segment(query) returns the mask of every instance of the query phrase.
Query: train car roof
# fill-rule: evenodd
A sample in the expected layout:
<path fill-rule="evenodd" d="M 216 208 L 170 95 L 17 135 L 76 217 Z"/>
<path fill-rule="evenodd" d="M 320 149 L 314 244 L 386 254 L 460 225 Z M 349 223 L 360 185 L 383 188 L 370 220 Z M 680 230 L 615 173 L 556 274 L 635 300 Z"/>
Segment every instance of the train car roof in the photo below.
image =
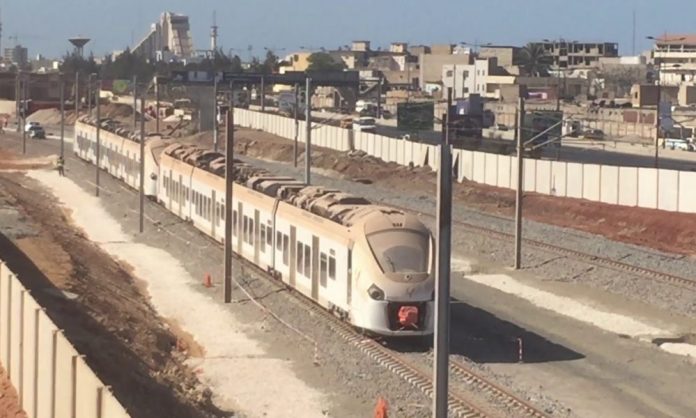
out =
<path fill-rule="evenodd" d="M 336 190 L 314 186 L 307 186 L 294 178 L 275 175 L 266 170 L 235 159 L 232 167 L 233 171 L 233 178 L 236 183 L 309 212 L 347 227 L 351 226 L 362 220 L 371 219 L 383 219 L 384 225 L 390 224 L 391 226 L 404 223 L 405 213 L 393 208 L 374 204 L 365 198 Z M 225 177 L 225 156 L 220 153 L 193 145 L 176 143 L 166 147 L 163 153 L 170 157 L 221 177 Z M 375 231 L 381 229 L 381 225 L 374 224 L 369 228 Z"/>

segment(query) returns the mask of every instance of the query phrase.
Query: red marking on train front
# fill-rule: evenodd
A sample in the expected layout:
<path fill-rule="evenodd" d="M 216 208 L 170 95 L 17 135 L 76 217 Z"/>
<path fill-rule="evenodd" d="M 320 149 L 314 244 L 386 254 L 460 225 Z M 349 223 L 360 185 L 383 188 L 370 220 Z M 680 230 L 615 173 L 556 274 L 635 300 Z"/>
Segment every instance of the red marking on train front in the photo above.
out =
<path fill-rule="evenodd" d="M 403 306 L 399 308 L 398 314 L 398 318 L 399 322 L 402 327 L 417 327 L 418 323 L 418 315 L 419 317 L 418 307 L 414 306 Z"/>

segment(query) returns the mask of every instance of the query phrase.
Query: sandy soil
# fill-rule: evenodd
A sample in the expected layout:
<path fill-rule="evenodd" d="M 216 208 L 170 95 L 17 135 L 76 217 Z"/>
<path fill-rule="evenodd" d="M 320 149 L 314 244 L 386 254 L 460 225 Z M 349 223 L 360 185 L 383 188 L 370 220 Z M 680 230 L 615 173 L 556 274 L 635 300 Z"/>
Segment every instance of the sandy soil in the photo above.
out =
<path fill-rule="evenodd" d="M 676 213 L 642 208 L 632 208 L 586 201 L 578 199 L 562 198 L 526 193 L 524 199 L 524 218 L 549 224 L 576 229 L 604 236 L 610 239 L 679 254 L 696 255 L 696 215 Z M 313 167 L 331 170 L 347 178 L 362 182 L 366 180 L 386 185 L 396 190 L 420 191 L 431 194 L 435 188 L 436 179 L 432 171 L 426 168 L 411 169 L 394 163 L 386 163 L 373 157 L 358 153 L 352 155 L 324 148 L 317 147 L 313 153 Z M 466 181 L 455 185 L 455 199 L 483 212 L 507 216 L 514 216 L 515 198 L 514 191 Z M 235 138 L 235 152 L 253 157 L 287 162 L 293 160 L 293 146 L 292 142 L 261 131 L 238 129 Z M 212 143 L 211 134 L 205 133 L 189 139 L 206 145 Z M 303 147 L 300 143 L 299 160 L 303 164 Z"/>
<path fill-rule="evenodd" d="M 187 351 L 200 352 L 185 335 L 180 337 L 174 333 L 178 328 L 163 321 L 156 313 L 127 268 L 110 257 L 83 236 L 82 232 L 71 225 L 66 215 L 58 209 L 53 197 L 38 191 L 37 184 L 18 173 L 3 173 L 0 177 L 0 199 L 5 200 L 5 205 L 19 210 L 25 222 L 32 224 L 39 233 L 18 237 L 14 242 L 0 234 L 0 251 L 8 264 L 23 280 L 52 318 L 64 331 L 79 352 L 87 354 L 87 361 L 101 379 L 111 385 L 116 396 L 133 417 L 222 417 L 231 415 L 215 408 L 210 400 L 210 393 L 200 382 L 192 369 L 185 365 Z"/>
<path fill-rule="evenodd" d="M 19 401 L 18 396 L 14 388 L 10 382 L 3 367 L 0 365 L 0 418 L 26 418 L 27 416 L 21 409 L 19 406 Z"/>

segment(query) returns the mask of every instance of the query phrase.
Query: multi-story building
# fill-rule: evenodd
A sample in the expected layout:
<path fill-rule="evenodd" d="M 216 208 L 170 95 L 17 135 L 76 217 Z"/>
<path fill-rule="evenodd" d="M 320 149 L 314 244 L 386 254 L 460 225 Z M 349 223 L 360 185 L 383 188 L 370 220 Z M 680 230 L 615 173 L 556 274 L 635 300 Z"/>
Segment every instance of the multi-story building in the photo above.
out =
<path fill-rule="evenodd" d="M 28 49 L 18 44 L 14 47 L 10 48 L 5 48 L 4 53 L 4 59 L 6 63 L 15 64 L 13 65 L 23 66 L 27 65 L 28 61 Z"/>
<path fill-rule="evenodd" d="M 491 45 L 489 46 L 481 46 L 478 55 L 479 58 L 496 58 L 499 66 L 506 68 L 520 65 L 521 58 L 520 57 L 522 48 L 513 46 L 499 46 Z"/>
<path fill-rule="evenodd" d="M 552 41 L 535 42 L 531 44 L 541 46 L 552 59 L 552 67 L 564 69 L 570 69 L 594 67 L 598 64 L 600 57 L 618 57 L 618 44 L 610 42 L 596 43 L 585 43 L 574 41 L 556 40 Z"/>
<path fill-rule="evenodd" d="M 491 76 L 509 76 L 506 72 L 498 66 L 497 58 L 478 58 L 473 60 L 473 64 L 449 64 L 443 65 L 442 75 L 443 93 L 449 88 L 453 89 L 453 99 L 464 98 L 472 94 L 477 94 L 482 97 L 497 98 L 496 91 L 489 91 L 488 85 Z"/>
<path fill-rule="evenodd" d="M 686 35 L 665 35 L 656 39 L 654 48 L 652 52 L 653 63 L 660 69 L 660 81 L 667 85 L 678 85 L 684 83 L 691 83 L 695 81 L 696 67 L 696 34 Z"/>

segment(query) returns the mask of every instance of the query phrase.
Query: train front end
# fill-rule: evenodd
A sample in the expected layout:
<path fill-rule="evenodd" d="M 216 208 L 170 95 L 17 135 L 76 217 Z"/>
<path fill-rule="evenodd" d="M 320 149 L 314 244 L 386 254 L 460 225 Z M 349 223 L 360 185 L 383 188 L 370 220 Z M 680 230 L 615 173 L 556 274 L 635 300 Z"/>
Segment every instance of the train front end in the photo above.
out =
<path fill-rule="evenodd" d="M 353 272 L 354 288 L 352 318 L 354 325 L 373 333 L 385 336 L 425 336 L 433 333 L 434 304 L 434 257 L 433 238 L 428 228 L 420 222 L 416 216 L 393 210 L 381 210 L 369 215 L 362 224 L 360 239 L 356 240 L 353 250 Z"/>

